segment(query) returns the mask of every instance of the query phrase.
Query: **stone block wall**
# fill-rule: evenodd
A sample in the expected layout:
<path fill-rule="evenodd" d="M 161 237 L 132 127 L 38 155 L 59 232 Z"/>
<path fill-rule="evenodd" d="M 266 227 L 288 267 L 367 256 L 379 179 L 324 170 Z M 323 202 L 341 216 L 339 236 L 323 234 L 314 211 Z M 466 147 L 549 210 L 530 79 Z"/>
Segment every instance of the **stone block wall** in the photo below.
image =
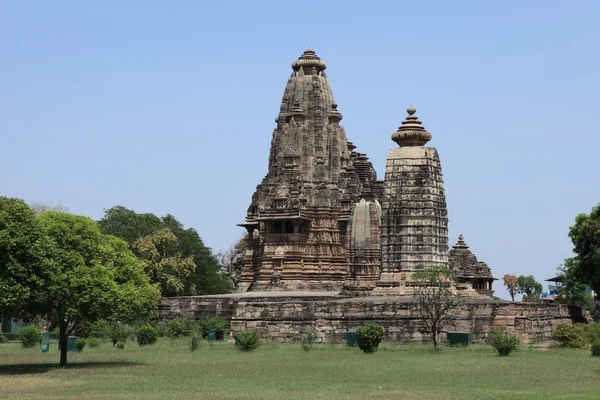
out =
<path fill-rule="evenodd" d="M 161 318 L 171 318 L 178 316 L 193 318 L 215 315 L 230 318 L 232 335 L 238 332 L 255 331 L 261 333 L 264 341 L 292 342 L 298 339 L 303 332 L 312 327 L 317 330 L 317 342 L 328 343 L 344 343 L 346 332 L 353 332 L 364 323 L 377 323 L 385 328 L 384 342 L 407 344 L 428 343 L 430 339 L 423 323 L 410 300 L 405 298 L 363 298 L 343 299 L 267 298 L 226 298 L 182 297 L 161 300 Z M 568 306 L 555 304 L 541 304 L 472 300 L 453 310 L 454 319 L 444 332 L 453 331 L 471 332 L 472 343 L 483 343 L 488 332 L 494 327 L 503 327 L 509 332 L 519 334 L 522 344 L 528 344 L 549 340 L 553 329 L 558 323 L 571 323 L 572 317 Z"/>

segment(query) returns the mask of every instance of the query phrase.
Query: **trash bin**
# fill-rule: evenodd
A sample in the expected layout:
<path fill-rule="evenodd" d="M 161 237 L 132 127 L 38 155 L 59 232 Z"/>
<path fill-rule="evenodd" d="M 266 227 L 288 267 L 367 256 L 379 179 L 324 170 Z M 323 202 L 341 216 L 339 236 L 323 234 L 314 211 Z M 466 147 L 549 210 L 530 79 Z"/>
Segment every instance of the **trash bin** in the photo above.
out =
<path fill-rule="evenodd" d="M 41 348 L 42 352 L 46 352 L 49 350 L 50 338 L 50 333 L 46 331 L 43 331 L 41 334 L 42 339 L 41 344 Z"/>
<path fill-rule="evenodd" d="M 223 341 L 224 339 L 224 331 L 222 330 L 217 330 L 215 331 L 208 331 L 207 334 L 207 340 L 210 341 Z"/>
<path fill-rule="evenodd" d="M 468 346 L 470 342 L 470 332 L 448 332 L 447 335 L 447 341 L 448 345 L 453 346 Z"/>
<path fill-rule="evenodd" d="M 348 346 L 353 347 L 357 346 L 357 337 L 355 332 L 348 332 L 345 334 L 346 344 Z"/>
<path fill-rule="evenodd" d="M 76 343 L 75 343 L 79 337 L 75 336 L 69 336 L 68 338 L 67 347 L 67 351 L 71 351 L 78 352 L 81 350 L 76 346 Z"/>

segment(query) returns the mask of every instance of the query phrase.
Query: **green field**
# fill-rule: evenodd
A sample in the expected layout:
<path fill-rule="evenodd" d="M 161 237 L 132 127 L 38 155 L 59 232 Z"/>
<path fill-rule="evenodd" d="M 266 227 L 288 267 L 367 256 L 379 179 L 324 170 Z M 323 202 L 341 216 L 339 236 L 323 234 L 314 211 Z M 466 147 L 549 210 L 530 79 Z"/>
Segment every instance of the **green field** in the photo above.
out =
<path fill-rule="evenodd" d="M 190 352 L 183 341 L 176 343 L 164 340 L 153 346 L 141 347 L 129 342 L 125 350 L 114 349 L 107 341 L 99 347 L 69 354 L 69 366 L 64 369 L 57 366 L 59 356 L 55 346 L 46 354 L 37 349 L 21 349 L 18 343 L 0 344 L 0 399 L 205 399 L 521 399 L 600 399 L 600 358 L 591 357 L 589 350 L 524 348 L 508 357 L 498 357 L 488 346 L 472 346 L 468 348 L 446 348 L 437 356 L 429 346 L 400 346 L 384 345 L 376 354 L 363 354 L 360 350 L 339 345 L 318 345 L 309 353 L 303 352 L 298 345 L 264 344 L 253 353 L 239 353 L 232 344 L 203 342 L 198 352 Z"/>

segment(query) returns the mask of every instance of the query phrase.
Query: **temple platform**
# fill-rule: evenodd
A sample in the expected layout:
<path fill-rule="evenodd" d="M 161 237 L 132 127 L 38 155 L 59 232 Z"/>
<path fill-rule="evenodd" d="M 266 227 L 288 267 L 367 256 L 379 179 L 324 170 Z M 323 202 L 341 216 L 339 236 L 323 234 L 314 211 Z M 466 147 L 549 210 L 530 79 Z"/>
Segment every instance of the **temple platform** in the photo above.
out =
<path fill-rule="evenodd" d="M 331 292 L 251 292 L 219 295 L 164 298 L 159 301 L 159 318 L 166 319 L 178 317 L 199 319 L 203 317 L 220 316 L 230 321 L 231 334 L 248 331 L 260 332 L 264 341 L 295 342 L 307 329 L 314 328 L 317 332 L 317 342 L 328 343 L 344 343 L 346 332 L 353 332 L 364 323 L 377 323 L 385 328 L 384 343 L 415 344 L 430 342 L 424 323 L 411 297 L 403 296 L 393 296 L 343 297 Z M 470 332 L 472 343 L 484 343 L 487 332 L 496 327 L 504 327 L 508 332 L 517 333 L 523 344 L 543 342 L 551 339 L 551 332 L 557 324 L 585 320 L 580 308 L 557 304 L 522 303 L 484 299 L 467 299 L 464 303 L 452 311 L 453 319 L 442 334 L 453 331 Z"/>

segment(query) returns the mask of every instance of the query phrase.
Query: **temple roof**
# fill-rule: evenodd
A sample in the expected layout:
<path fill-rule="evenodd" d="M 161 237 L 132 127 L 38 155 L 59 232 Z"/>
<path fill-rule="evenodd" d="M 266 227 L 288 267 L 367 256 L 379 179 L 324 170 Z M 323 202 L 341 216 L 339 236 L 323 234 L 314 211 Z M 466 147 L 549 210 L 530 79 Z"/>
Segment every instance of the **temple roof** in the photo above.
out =
<path fill-rule="evenodd" d="M 478 260 L 475 254 L 474 254 L 469 250 L 469 246 L 465 242 L 462 233 L 459 237 L 457 242 L 450 251 L 448 257 L 449 263 L 449 267 L 454 270 L 458 277 L 467 278 L 479 278 L 494 279 L 490 267 L 484 262 Z"/>

